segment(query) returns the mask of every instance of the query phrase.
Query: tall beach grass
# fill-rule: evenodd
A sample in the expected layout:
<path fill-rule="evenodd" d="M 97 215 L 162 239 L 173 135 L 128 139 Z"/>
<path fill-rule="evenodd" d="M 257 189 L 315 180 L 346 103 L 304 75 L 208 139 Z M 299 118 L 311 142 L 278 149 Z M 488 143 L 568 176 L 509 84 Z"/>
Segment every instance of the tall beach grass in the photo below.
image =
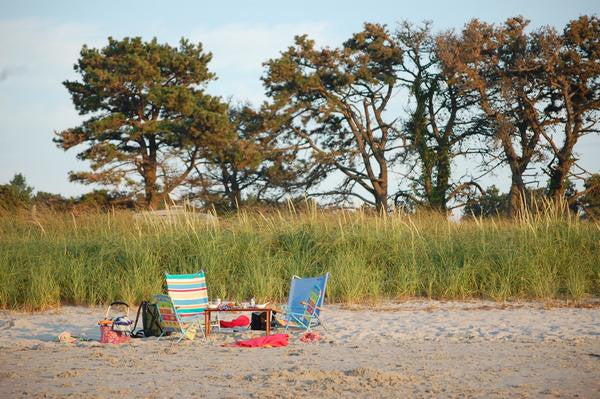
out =
<path fill-rule="evenodd" d="M 486 298 L 501 301 L 509 299 L 577 299 L 600 296 L 600 227 L 595 224 L 553 214 L 524 215 L 516 221 L 478 220 L 455 222 L 434 215 L 412 216 L 399 213 L 377 216 L 361 212 L 327 212 L 314 209 L 298 214 L 292 209 L 285 213 L 244 212 L 210 221 L 189 217 L 158 221 L 124 212 L 92 213 L 77 216 L 47 212 L 0 216 L 0 308 L 36 310 L 63 304 L 103 304 L 116 299 L 137 303 L 163 290 L 164 272 L 179 273 L 206 270 L 210 297 L 242 299 L 254 296 L 260 301 L 286 301 L 291 275 L 307 276 L 331 272 L 328 299 L 337 302 L 372 302 L 410 297 L 425 297 L 451 299 Z"/>

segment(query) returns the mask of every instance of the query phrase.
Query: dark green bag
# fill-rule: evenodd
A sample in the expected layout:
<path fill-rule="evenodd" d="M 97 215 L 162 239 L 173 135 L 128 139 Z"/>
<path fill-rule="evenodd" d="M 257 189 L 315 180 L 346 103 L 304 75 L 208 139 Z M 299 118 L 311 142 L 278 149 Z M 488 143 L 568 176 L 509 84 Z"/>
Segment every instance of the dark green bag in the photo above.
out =
<path fill-rule="evenodd" d="M 162 334 L 162 329 L 160 325 L 160 316 L 156 304 L 145 301 L 144 300 L 139 306 L 136 318 L 132 332 L 132 338 L 139 338 L 155 336 L 157 337 Z M 142 329 L 136 332 L 135 329 L 137 325 L 140 314 L 141 311 L 142 315 Z"/>

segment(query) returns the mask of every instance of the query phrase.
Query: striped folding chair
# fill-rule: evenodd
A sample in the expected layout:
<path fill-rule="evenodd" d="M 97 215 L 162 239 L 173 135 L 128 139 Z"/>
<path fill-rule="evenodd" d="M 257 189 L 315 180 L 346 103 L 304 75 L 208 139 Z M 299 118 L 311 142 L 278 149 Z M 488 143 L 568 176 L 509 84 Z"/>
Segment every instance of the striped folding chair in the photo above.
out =
<path fill-rule="evenodd" d="M 168 327 L 163 329 L 163 334 L 166 332 L 180 332 L 182 335 L 177 342 L 181 341 L 184 337 L 193 340 L 197 334 L 198 328 L 204 337 L 206 335 L 203 329 L 204 317 L 204 310 L 208 304 L 208 298 L 204 270 L 194 274 L 165 274 L 167 286 L 168 296 L 155 296 L 161 318 L 162 327 Z"/>

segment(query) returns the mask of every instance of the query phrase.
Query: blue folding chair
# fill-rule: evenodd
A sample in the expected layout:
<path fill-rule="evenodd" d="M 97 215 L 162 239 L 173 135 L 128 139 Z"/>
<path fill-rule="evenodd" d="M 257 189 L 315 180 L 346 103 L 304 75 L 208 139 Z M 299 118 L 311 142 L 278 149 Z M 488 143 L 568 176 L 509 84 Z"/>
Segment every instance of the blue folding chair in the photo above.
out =
<path fill-rule="evenodd" d="M 288 304 L 282 310 L 282 314 L 276 319 L 279 323 L 285 326 L 286 330 L 291 326 L 301 328 L 309 331 L 312 326 L 321 325 L 325 328 L 321 320 L 320 315 L 325 296 L 326 288 L 329 277 L 329 272 L 324 275 L 310 278 L 301 278 L 293 275 L 290 286 L 290 293 L 288 299 Z"/>

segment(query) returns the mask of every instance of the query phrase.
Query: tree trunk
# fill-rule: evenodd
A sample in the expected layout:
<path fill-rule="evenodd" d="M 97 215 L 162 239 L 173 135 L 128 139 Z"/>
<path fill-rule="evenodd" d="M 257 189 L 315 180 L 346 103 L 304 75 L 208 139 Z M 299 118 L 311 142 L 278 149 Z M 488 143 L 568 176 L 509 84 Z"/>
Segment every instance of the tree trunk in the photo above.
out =
<path fill-rule="evenodd" d="M 512 143 L 510 132 L 504 131 L 497 135 L 501 142 L 506 160 L 511 172 L 511 187 L 509 193 L 510 202 L 508 211 L 509 217 L 514 217 L 518 215 L 520 211 L 524 210 L 524 206 L 526 201 L 526 187 L 523 180 L 523 176 L 536 150 L 540 135 L 538 130 L 528 139 L 527 132 L 529 127 L 524 121 L 517 126 L 520 140 L 521 156 L 518 155 Z"/>
<path fill-rule="evenodd" d="M 226 198 L 229 203 L 229 209 L 235 209 L 239 207 L 241 203 L 241 191 L 237 177 L 237 171 L 234 170 L 233 173 L 230 173 L 225 163 L 221 164 L 222 179 L 222 183 L 224 187 L 224 193 Z"/>
<path fill-rule="evenodd" d="M 432 208 L 436 211 L 445 213 L 447 210 L 447 204 L 448 200 L 447 196 L 449 187 L 450 175 L 450 154 L 449 156 L 450 149 L 447 143 L 445 143 L 438 146 L 435 151 L 437 160 L 436 161 L 436 185 L 434 193 L 435 193 L 432 203 Z"/>
<path fill-rule="evenodd" d="M 559 204 L 564 198 L 566 189 L 566 176 L 571 166 L 566 162 L 559 160 L 558 164 L 554 167 L 551 173 L 550 180 L 549 189 L 549 193 L 551 198 L 555 204 Z"/>
<path fill-rule="evenodd" d="M 241 207 L 241 191 L 237 177 L 237 173 L 233 173 L 231 176 L 230 195 L 230 199 L 232 208 L 239 208 L 240 205 Z"/>
<path fill-rule="evenodd" d="M 552 169 L 550 177 L 550 183 L 549 192 L 550 196 L 556 205 L 560 204 L 564 199 L 567 186 L 567 177 L 574 162 L 573 157 L 573 149 L 577 139 L 577 134 L 575 134 L 570 129 L 566 134 L 565 142 L 559 153 L 555 154 L 557 158 L 557 163 Z"/>
<path fill-rule="evenodd" d="M 145 169 L 144 184 L 146 205 L 148 209 L 156 209 L 160 203 L 160 199 L 161 197 L 158 192 L 156 183 L 157 179 L 156 168 L 155 164 L 154 167 L 150 166 L 149 168 Z"/>
<path fill-rule="evenodd" d="M 433 197 L 428 200 L 430 209 L 435 212 L 445 213 L 447 210 L 447 203 L 445 197 L 442 193 L 439 193 L 436 191 Z"/>
<path fill-rule="evenodd" d="M 378 213 L 382 213 L 387 212 L 387 197 L 388 197 L 387 193 L 387 189 L 375 189 L 373 193 L 373 194 L 375 198 L 375 206 Z"/>
<path fill-rule="evenodd" d="M 373 194 L 375 198 L 375 205 L 378 213 L 388 212 L 388 177 L 387 162 L 385 158 L 385 154 L 382 152 L 377 152 L 375 156 L 379 166 L 379 170 L 378 179 L 372 182 L 373 189 Z"/>
<path fill-rule="evenodd" d="M 154 136 L 150 136 L 148 140 L 148 154 L 143 156 L 144 159 L 143 172 L 146 206 L 151 209 L 156 209 L 160 203 L 161 196 L 158 191 L 157 178 L 157 152 L 158 148 Z"/>
<path fill-rule="evenodd" d="M 525 197 L 525 186 L 522 179 L 522 173 L 518 170 L 513 170 L 511 180 L 511 185 L 509 193 L 509 207 L 508 212 L 510 217 L 515 217 L 523 210 Z"/>

